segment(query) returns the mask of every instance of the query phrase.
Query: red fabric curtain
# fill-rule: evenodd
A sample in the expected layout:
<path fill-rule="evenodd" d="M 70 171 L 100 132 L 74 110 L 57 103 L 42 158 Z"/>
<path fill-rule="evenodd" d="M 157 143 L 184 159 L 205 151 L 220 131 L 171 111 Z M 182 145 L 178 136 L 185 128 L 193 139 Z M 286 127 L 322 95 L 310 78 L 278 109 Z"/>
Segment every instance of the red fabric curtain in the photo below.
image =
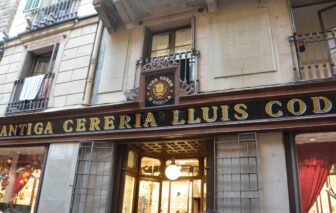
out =
<path fill-rule="evenodd" d="M 302 213 L 307 213 L 313 205 L 321 191 L 325 183 L 330 170 L 333 163 L 336 163 L 336 143 L 315 143 L 313 144 L 306 144 L 298 145 L 297 148 L 299 167 L 300 192 Z"/>

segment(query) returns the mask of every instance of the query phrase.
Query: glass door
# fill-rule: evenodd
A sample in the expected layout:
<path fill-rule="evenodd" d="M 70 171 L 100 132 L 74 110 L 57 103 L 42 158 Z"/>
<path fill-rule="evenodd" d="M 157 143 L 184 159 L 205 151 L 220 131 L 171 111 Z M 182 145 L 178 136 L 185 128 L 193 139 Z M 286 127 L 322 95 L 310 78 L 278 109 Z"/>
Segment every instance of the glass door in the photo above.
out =
<path fill-rule="evenodd" d="M 139 186 L 138 206 L 138 213 L 154 213 L 158 212 L 159 206 L 160 185 L 160 183 L 158 182 L 141 180 Z"/>
<path fill-rule="evenodd" d="M 163 181 L 162 185 L 161 204 L 161 213 L 199 213 L 201 208 L 201 202 L 202 198 L 201 193 L 201 180 L 182 180 L 180 181 Z"/>

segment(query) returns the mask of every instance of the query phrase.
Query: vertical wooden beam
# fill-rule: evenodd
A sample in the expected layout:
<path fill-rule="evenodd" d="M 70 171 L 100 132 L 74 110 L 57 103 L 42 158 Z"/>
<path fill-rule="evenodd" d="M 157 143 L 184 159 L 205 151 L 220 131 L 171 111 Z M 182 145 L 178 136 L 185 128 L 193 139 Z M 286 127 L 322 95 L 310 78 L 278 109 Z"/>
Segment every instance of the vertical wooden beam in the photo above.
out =
<path fill-rule="evenodd" d="M 293 213 L 301 213 L 300 200 L 299 184 L 297 166 L 296 152 L 295 137 L 293 133 L 291 132 L 285 132 L 283 138 L 285 150 L 286 164 L 287 173 L 288 189 L 289 200 L 290 212 Z"/>

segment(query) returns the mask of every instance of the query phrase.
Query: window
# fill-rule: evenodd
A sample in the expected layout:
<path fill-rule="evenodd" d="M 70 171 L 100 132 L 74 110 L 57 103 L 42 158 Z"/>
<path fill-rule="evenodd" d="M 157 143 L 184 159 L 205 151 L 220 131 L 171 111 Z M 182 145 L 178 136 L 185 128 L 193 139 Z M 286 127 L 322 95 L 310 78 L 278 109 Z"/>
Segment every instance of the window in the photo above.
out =
<path fill-rule="evenodd" d="M 71 211 L 69 212 L 83 212 L 81 213 L 90 212 L 109 212 L 110 190 L 111 183 L 112 165 L 113 149 L 113 145 L 109 143 L 87 142 L 80 145 L 79 154 L 77 162 L 77 169 L 73 191 Z"/>
<path fill-rule="evenodd" d="M 192 28 L 189 26 L 180 28 L 174 30 L 152 34 L 151 39 L 150 52 L 150 56 L 153 60 L 155 58 L 166 59 L 173 59 L 180 64 L 180 80 L 188 85 L 195 84 L 195 80 L 196 64 L 196 56 L 192 50 Z"/>
<path fill-rule="evenodd" d="M 30 76 L 34 76 L 44 74 L 48 71 L 48 69 L 51 59 L 51 53 L 45 53 L 47 54 L 37 55 L 34 58 L 34 62 L 32 67 Z"/>
<path fill-rule="evenodd" d="M 144 157 L 141 160 L 141 174 L 145 175 L 158 176 L 160 175 L 160 168 L 161 164 L 160 160 L 154 158 Z"/>
<path fill-rule="evenodd" d="M 23 10 L 27 11 L 36 9 L 40 7 L 42 0 L 27 0 L 27 2 L 25 6 L 25 9 Z"/>
<path fill-rule="evenodd" d="M 13 148 L 0 148 L 0 212 L 35 212 L 36 206 L 40 186 L 40 182 L 46 149 L 45 147 L 17 147 Z"/>
<path fill-rule="evenodd" d="M 189 27 L 187 28 L 181 29 L 159 34 L 154 34 L 152 38 L 151 53 L 151 57 L 155 57 L 179 53 L 186 52 L 191 50 L 191 28 Z"/>
<path fill-rule="evenodd" d="M 14 88 L 10 102 L 8 105 L 7 112 L 17 112 L 30 110 L 43 109 L 47 107 L 48 101 L 49 92 L 54 74 L 52 73 L 59 46 L 58 42 L 57 44 L 44 48 L 30 52 L 27 54 L 20 79 L 14 82 Z"/>
<path fill-rule="evenodd" d="M 128 153 L 128 157 L 127 166 L 129 169 L 135 169 L 136 167 L 136 155 L 134 151 L 130 150 Z"/>

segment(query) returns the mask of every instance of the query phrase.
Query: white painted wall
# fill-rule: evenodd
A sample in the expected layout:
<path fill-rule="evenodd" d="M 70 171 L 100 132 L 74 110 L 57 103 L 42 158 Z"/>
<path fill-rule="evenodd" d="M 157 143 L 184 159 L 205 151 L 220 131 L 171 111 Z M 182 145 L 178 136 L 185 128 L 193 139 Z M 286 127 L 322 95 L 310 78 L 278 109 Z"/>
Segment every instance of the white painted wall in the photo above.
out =
<path fill-rule="evenodd" d="M 140 60 L 144 34 L 144 27 L 155 28 L 166 24 L 166 29 L 172 28 L 171 23 L 178 22 L 184 19 L 191 19 L 192 15 L 196 17 L 196 49 L 200 51 L 199 67 L 201 91 L 206 92 L 220 90 L 225 90 L 285 83 L 293 81 L 294 77 L 292 58 L 288 38 L 291 34 L 290 22 L 286 0 L 273 0 L 266 3 L 257 3 L 259 1 L 241 0 L 223 2 L 219 1 L 220 5 L 218 11 L 213 13 L 188 13 L 145 21 L 141 26 L 137 25 L 133 30 L 127 31 L 121 28 L 114 32 L 104 35 L 109 37 L 104 54 L 104 62 L 101 72 L 98 93 L 97 103 L 111 103 L 124 101 L 123 91 L 133 89 L 134 81 L 136 60 Z"/>
<path fill-rule="evenodd" d="M 259 86 L 273 84 L 285 83 L 293 80 L 292 64 L 291 53 L 288 42 L 288 36 L 291 35 L 290 22 L 286 1 L 282 0 L 274 0 L 267 3 L 258 3 L 258 1 L 240 0 L 223 3 L 217 13 L 211 13 L 206 16 L 196 16 L 203 21 L 198 23 L 198 27 L 207 33 L 203 33 L 197 30 L 197 40 L 200 33 L 203 37 L 201 42 L 197 41 L 197 47 L 201 52 L 201 61 L 200 65 L 201 79 L 201 90 L 206 91 L 221 90 Z M 204 27 L 199 25 L 204 23 Z"/>
<path fill-rule="evenodd" d="M 261 213 L 289 213 L 289 203 L 288 190 L 287 173 L 286 166 L 285 151 L 283 141 L 283 136 L 281 132 L 272 132 L 270 133 L 262 133 L 258 134 L 259 150 L 259 163 L 260 197 L 260 201 Z"/>
<path fill-rule="evenodd" d="M 71 203 L 72 191 L 72 186 L 74 182 L 74 177 L 76 169 L 76 165 L 79 147 L 79 143 L 58 143 L 54 144 L 51 144 L 49 148 L 48 153 L 41 191 L 38 209 L 37 213 L 52 213 L 69 212 Z"/>
<path fill-rule="evenodd" d="M 58 69 L 56 68 L 55 72 L 56 72 L 54 89 L 49 93 L 53 100 L 50 100 L 49 106 L 57 108 L 81 104 L 83 100 L 86 83 L 87 76 L 94 42 L 97 28 L 97 23 L 76 29 L 70 32 L 68 40 L 64 44 L 64 48 L 60 50 L 59 54 L 61 58 Z"/>

